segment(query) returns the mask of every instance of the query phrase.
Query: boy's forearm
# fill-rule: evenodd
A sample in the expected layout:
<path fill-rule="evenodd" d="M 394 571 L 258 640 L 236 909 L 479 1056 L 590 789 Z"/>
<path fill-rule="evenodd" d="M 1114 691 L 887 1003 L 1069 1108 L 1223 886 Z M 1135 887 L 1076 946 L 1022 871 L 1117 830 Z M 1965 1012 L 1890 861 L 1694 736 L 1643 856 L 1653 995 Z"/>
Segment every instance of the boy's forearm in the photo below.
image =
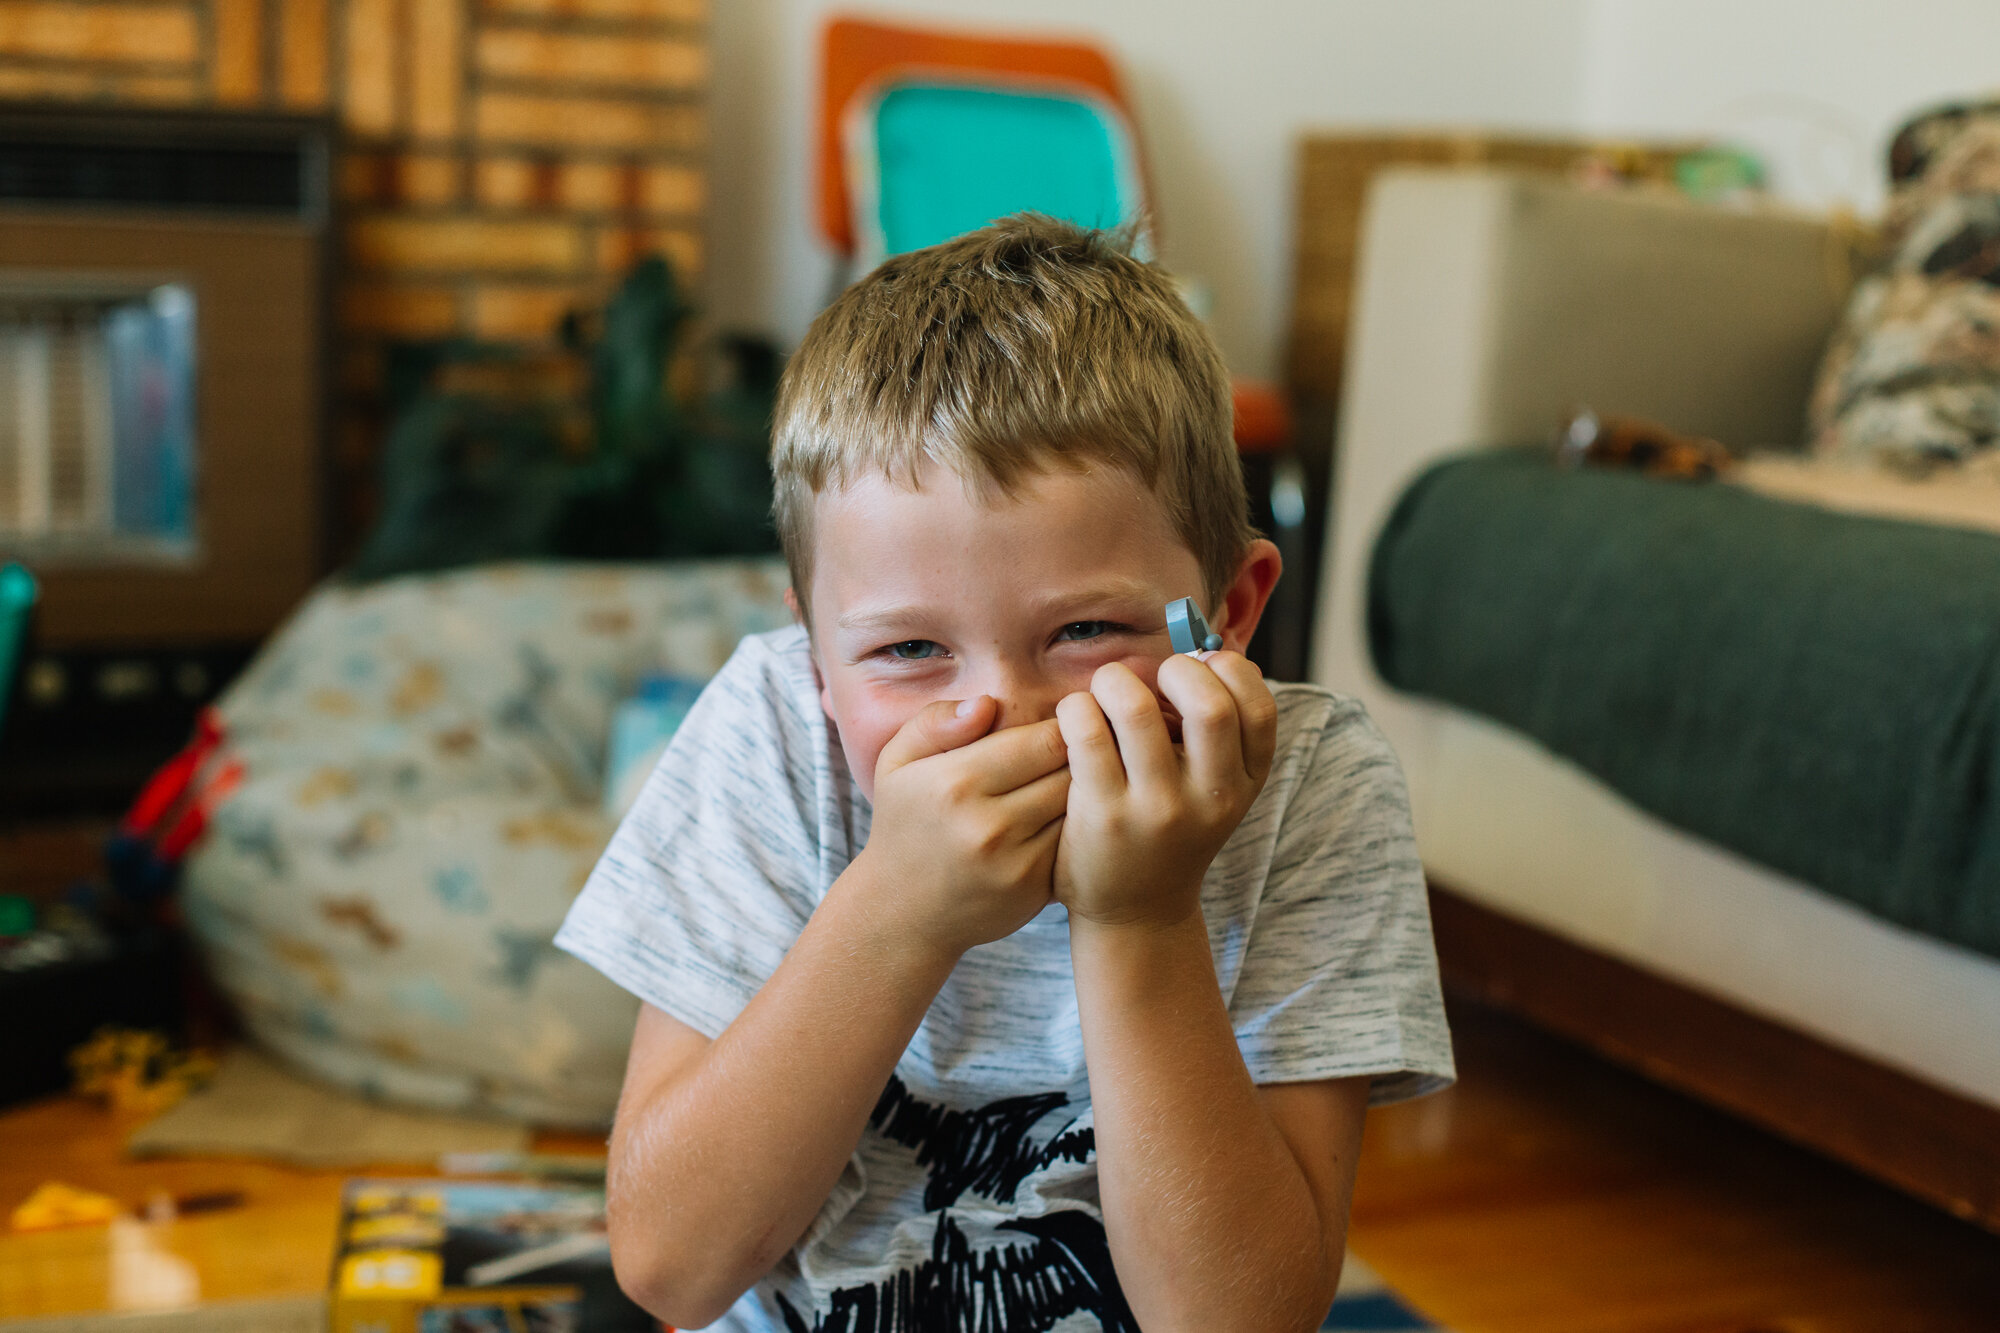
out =
<path fill-rule="evenodd" d="M 852 880 L 866 871 L 855 867 L 836 883 L 778 969 L 734 1022 L 693 1063 L 655 1087 L 627 1090 L 612 1138 L 610 1194 L 614 1242 L 621 1253 L 621 1278 L 690 1326 L 710 1322 L 776 1262 L 809 1227 L 848 1160 L 886 1081 L 955 961 L 914 946 L 879 908 L 884 898 Z"/>
<path fill-rule="evenodd" d="M 1214 972 L 1206 929 L 1197 913 L 1174 926 L 1109 926 L 1071 919 L 1071 945 L 1094 1112 L 1102 1207 L 1114 1264 L 1138 1322 L 1150 1332 L 1183 1329 L 1316 1329 L 1324 1316 L 1338 1272 L 1327 1259 L 1341 1251 L 1326 1235 L 1327 1226 L 1344 1228 L 1344 1218 L 1323 1218 L 1300 1165 L 1265 1109 L 1239 1053 Z"/>

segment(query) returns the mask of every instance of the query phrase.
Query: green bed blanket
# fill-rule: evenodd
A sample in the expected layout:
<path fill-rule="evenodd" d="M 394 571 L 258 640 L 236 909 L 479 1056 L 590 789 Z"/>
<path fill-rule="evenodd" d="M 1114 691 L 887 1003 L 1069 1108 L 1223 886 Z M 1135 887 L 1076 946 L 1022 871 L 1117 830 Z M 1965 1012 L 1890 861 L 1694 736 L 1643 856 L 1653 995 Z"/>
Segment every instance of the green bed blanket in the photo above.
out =
<path fill-rule="evenodd" d="M 1485 715 L 1529 735 L 1660 818 L 1915 931 L 2000 957 L 2000 536 L 1848 515 L 1768 499 L 1727 485 L 1663 482 L 1621 472 L 1560 469 L 1540 455 L 1506 449 L 1451 459 L 1423 474 L 1403 496 L 1377 543 L 1370 573 L 1369 633 L 1377 667 L 1390 685 Z"/>

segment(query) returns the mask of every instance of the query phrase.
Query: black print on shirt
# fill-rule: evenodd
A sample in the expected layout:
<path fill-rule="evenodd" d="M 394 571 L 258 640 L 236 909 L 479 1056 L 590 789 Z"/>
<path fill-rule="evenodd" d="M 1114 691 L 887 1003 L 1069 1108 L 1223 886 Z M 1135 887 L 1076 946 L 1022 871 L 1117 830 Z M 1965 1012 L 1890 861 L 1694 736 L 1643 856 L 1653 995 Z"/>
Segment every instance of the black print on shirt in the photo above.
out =
<path fill-rule="evenodd" d="M 929 1259 L 874 1284 L 841 1289 L 833 1293 L 825 1313 L 809 1323 L 781 1293 L 777 1298 L 789 1333 L 1043 1333 L 1069 1314 L 1091 1312 L 1107 1333 L 1139 1333 L 1115 1274 L 1101 1220 L 1088 1213 L 1073 1209 L 999 1223 L 997 1229 L 1024 1234 L 1032 1243 L 975 1252 L 948 1211 L 941 1214 Z M 1094 1152 L 1094 1131 L 1066 1126 L 1039 1148 L 1029 1138 L 1035 1124 L 1069 1103 L 1062 1092 L 1009 1098 L 966 1113 L 922 1101 L 893 1076 L 871 1116 L 871 1124 L 890 1140 L 911 1148 L 930 1172 L 924 1195 L 926 1209 L 945 1210 L 968 1191 L 998 1202 L 1010 1202 L 1023 1179 L 1058 1161 L 1086 1162 Z"/>
<path fill-rule="evenodd" d="M 1028 1138 L 1035 1123 L 1069 1103 L 1065 1093 L 1055 1092 L 1003 1099 L 969 1112 L 934 1105 L 914 1096 L 893 1074 L 869 1120 L 889 1140 L 916 1150 L 918 1164 L 930 1168 L 923 1206 L 932 1211 L 949 1207 L 967 1190 L 1003 1204 L 1012 1200 L 1022 1180 L 1058 1161 L 1085 1162 L 1094 1152 L 1094 1131 L 1066 1126 L 1039 1149 Z"/>
<path fill-rule="evenodd" d="M 1115 1278 L 1101 1221 L 1082 1211 L 1066 1210 L 1000 1224 L 1001 1229 L 1023 1232 L 1036 1238 L 1032 1245 L 974 1252 L 948 1212 L 940 1218 L 930 1258 L 877 1284 L 836 1290 L 825 1314 L 809 1325 L 780 1293 L 778 1299 L 789 1333 L 1044 1333 L 1064 1317 L 1085 1310 L 1097 1315 L 1106 1333 L 1140 1333 Z"/>

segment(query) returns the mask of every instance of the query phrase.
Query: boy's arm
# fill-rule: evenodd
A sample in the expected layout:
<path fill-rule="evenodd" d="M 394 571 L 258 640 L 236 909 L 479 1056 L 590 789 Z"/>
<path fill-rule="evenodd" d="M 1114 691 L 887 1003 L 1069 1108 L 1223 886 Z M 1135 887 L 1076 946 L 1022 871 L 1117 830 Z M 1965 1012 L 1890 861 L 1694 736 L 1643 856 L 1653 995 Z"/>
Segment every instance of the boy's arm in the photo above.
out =
<path fill-rule="evenodd" d="M 1313 1330 L 1324 1320 L 1338 1281 L 1369 1080 L 1361 1078 L 1256 1087 L 1247 1072 L 1216 982 L 1207 934 L 1197 913 L 1190 928 L 1101 927 L 1072 921 L 1072 944 L 1095 1118 L 1101 1201 L 1114 1264 L 1139 1326 L 1153 1333 L 1180 1329 Z"/>
<path fill-rule="evenodd" d="M 961 716 L 947 703 L 924 709 L 884 750 L 877 770 L 874 827 L 867 847 L 833 885 L 772 976 L 713 1043 L 655 1009 L 642 1010 L 611 1142 L 607 1196 L 614 1262 L 620 1282 L 641 1304 L 675 1325 L 700 1326 L 716 1320 L 801 1237 L 830 1193 L 903 1050 L 964 949 L 1010 933 L 1045 907 L 1068 785 L 1064 747 L 1054 722 L 985 735 L 996 708 L 981 699 Z"/>
<path fill-rule="evenodd" d="M 1238 655 L 1169 658 L 1160 668 L 1159 686 L 1183 717 L 1184 753 L 1171 745 L 1153 692 L 1122 666 L 1100 669 L 1089 694 L 1070 695 L 1059 707 L 1074 781 L 1057 867 L 1057 894 L 1070 908 L 1071 948 L 1093 1101 L 1102 1206 L 1114 1264 L 1138 1322 L 1147 1329 L 1317 1329 L 1338 1282 L 1355 1158 L 1366 1099 L 1365 1078 L 1257 1091 L 1243 1061 L 1218 984 L 1200 904 L 1201 876 L 1263 786 L 1274 755 L 1276 704 L 1254 667 Z"/>
<path fill-rule="evenodd" d="M 804 1233 L 835 1184 L 896 1062 L 951 966 L 901 949 L 855 907 L 862 893 L 830 895 L 775 973 L 734 1023 L 713 1042 L 650 1006 L 642 1008 L 611 1140 L 607 1195 L 614 1266 L 621 1284 L 640 1304 L 677 1327 L 704 1327 L 725 1313 Z"/>

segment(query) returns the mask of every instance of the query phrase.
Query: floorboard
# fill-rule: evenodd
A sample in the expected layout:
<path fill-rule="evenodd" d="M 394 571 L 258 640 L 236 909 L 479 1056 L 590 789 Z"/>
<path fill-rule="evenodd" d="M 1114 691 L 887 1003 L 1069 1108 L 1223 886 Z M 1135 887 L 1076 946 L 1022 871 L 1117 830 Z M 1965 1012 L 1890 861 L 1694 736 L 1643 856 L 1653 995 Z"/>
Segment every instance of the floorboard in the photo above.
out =
<path fill-rule="evenodd" d="M 1414 1304 L 1458 1333 L 1987 1333 L 2000 1329 L 2000 1240 L 1493 1011 L 1458 1003 L 1452 1013 L 1462 1082 L 1445 1094 L 1371 1114 L 1350 1237 L 1354 1250 Z M 263 1300 L 321 1290 L 328 1269 L 340 1176 L 238 1161 L 128 1162 L 116 1150 L 127 1123 L 66 1098 L 0 1111 L 0 1218 L 42 1179 L 62 1179 L 138 1203 L 154 1192 L 241 1191 L 242 1207 L 177 1223 L 0 1236 L 0 1317 L 171 1307 L 189 1300 Z M 545 1151 L 579 1151 L 588 1142 L 548 1136 Z"/>
<path fill-rule="evenodd" d="M 2000 1329 L 2000 1240 L 1833 1163 L 1637 1077 L 1494 1010 L 1454 1002 L 1452 1016 L 1461 1082 L 1445 1094 L 1370 1114 L 1350 1236 L 1354 1251 L 1426 1314 L 1461 1333 L 1596 1330 L 1615 1333 L 1991 1333 Z"/>

